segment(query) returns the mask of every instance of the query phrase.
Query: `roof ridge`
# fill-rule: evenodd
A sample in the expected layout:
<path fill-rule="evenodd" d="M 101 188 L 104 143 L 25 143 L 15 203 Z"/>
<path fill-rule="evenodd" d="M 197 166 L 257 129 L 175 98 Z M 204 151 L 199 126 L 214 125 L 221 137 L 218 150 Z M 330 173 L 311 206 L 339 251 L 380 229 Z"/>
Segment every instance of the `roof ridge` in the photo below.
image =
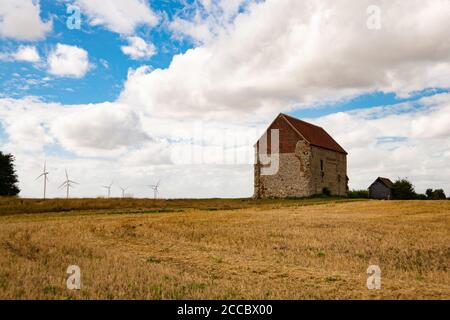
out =
<path fill-rule="evenodd" d="M 379 177 L 375 180 L 380 180 L 385 186 L 389 188 L 393 188 L 394 184 L 389 178 L 381 177 Z"/>
<path fill-rule="evenodd" d="M 282 115 L 288 118 L 295 119 L 293 120 L 299 121 L 312 126 L 323 129 L 322 127 L 311 123 L 294 117 L 283 113 L 280 113 L 280 115 Z"/>

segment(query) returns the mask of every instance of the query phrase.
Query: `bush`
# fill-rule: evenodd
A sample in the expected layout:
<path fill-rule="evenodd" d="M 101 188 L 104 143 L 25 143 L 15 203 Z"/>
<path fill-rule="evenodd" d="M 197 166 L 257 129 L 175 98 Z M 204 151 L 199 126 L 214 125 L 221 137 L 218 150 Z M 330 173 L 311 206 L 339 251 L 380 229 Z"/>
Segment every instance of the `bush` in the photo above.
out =
<path fill-rule="evenodd" d="M 417 194 L 416 197 L 417 200 L 426 200 L 428 199 L 426 195 L 424 194 Z"/>
<path fill-rule="evenodd" d="M 369 194 L 368 190 L 364 190 L 365 189 L 361 190 L 352 190 L 347 193 L 348 198 L 369 198 Z"/>
<path fill-rule="evenodd" d="M 393 192 L 393 198 L 399 200 L 406 200 L 417 199 L 417 195 L 411 182 L 404 178 L 405 179 L 399 179 L 394 183 Z"/>
<path fill-rule="evenodd" d="M 442 189 L 438 189 L 434 190 L 430 188 L 426 190 L 426 198 L 430 200 L 446 200 L 446 196 L 444 190 Z"/>

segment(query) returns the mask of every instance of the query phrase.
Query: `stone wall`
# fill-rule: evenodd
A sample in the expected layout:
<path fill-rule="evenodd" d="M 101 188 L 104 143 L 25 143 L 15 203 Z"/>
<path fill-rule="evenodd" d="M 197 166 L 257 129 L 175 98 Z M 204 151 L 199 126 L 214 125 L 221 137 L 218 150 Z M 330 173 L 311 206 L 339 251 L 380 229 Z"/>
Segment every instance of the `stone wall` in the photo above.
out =
<path fill-rule="evenodd" d="M 261 175 L 261 165 L 257 163 L 255 166 L 255 198 L 275 198 L 298 197 L 306 197 L 310 195 L 312 190 L 311 179 L 311 172 L 310 168 L 311 164 L 311 148 L 305 141 L 298 141 L 294 153 L 280 153 L 279 164 L 279 169 L 276 175 Z"/>
<path fill-rule="evenodd" d="M 279 169 L 277 174 L 273 175 L 261 175 L 261 165 L 258 158 L 259 148 L 259 141 L 256 145 L 256 158 L 254 170 L 254 198 L 261 198 L 305 197 L 321 193 L 325 187 L 329 189 L 333 195 L 345 195 L 347 183 L 346 179 L 347 173 L 346 155 L 341 153 L 309 145 L 310 144 L 297 134 L 287 122 L 280 117 L 278 117 L 267 130 L 267 144 L 268 148 L 267 152 L 270 156 L 271 129 L 278 129 L 280 138 L 279 153 Z"/>
<path fill-rule="evenodd" d="M 333 195 L 338 195 L 342 196 L 346 195 L 347 189 L 347 183 L 346 179 L 347 175 L 347 170 L 346 155 L 341 153 L 313 146 L 312 145 L 311 170 L 313 179 L 312 182 L 312 186 L 313 194 L 321 194 L 324 188 L 328 188 Z"/>
<path fill-rule="evenodd" d="M 346 173 L 346 155 L 332 151 L 312 146 L 303 140 L 299 140 L 296 145 L 294 153 L 280 153 L 278 174 L 272 175 L 261 175 L 261 165 L 258 161 L 255 165 L 255 181 L 254 185 L 256 198 L 275 198 L 298 197 L 305 197 L 322 193 L 324 187 L 329 189 L 333 195 L 338 195 L 345 196 L 347 191 Z"/>

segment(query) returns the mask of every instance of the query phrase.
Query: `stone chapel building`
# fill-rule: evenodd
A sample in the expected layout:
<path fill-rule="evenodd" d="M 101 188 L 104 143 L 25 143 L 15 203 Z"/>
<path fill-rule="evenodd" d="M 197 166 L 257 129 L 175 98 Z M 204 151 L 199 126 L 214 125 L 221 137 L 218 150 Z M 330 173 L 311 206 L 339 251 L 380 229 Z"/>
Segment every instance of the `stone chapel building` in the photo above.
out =
<path fill-rule="evenodd" d="M 271 198 L 304 197 L 323 193 L 325 187 L 334 195 L 343 196 L 347 194 L 347 152 L 322 128 L 284 114 L 279 114 L 255 145 L 256 161 L 254 168 L 254 198 Z M 278 129 L 279 141 L 279 158 L 278 169 L 269 175 L 263 169 L 268 167 L 272 164 L 263 164 L 264 147 L 260 148 L 263 138 L 266 142 L 267 155 L 271 156 L 271 129 Z"/>

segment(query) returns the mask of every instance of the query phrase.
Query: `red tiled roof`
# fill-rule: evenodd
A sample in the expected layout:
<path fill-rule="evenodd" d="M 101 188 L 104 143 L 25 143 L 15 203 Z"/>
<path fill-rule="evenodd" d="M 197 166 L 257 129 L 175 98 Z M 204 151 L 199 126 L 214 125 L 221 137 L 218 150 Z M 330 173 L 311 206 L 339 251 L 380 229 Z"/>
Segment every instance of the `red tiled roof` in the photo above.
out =
<path fill-rule="evenodd" d="M 326 132 L 323 128 L 295 118 L 284 114 L 280 114 L 312 145 L 326 149 L 331 150 L 338 152 L 347 154 L 347 152 Z"/>

